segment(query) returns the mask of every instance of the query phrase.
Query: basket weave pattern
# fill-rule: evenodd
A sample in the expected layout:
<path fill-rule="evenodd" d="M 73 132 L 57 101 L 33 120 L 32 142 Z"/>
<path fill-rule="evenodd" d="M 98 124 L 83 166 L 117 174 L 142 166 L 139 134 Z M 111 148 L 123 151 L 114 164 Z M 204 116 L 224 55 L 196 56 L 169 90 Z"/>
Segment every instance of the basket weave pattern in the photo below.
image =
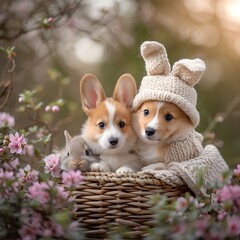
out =
<path fill-rule="evenodd" d="M 152 226 L 152 213 L 150 209 L 152 207 L 149 200 L 152 195 L 160 194 L 166 196 L 170 199 L 174 199 L 190 191 L 186 185 L 176 186 L 171 186 L 160 180 L 156 179 L 150 175 L 141 173 L 118 175 L 115 173 L 103 173 L 89 172 L 84 174 L 84 180 L 76 189 L 73 193 L 76 197 L 76 213 L 86 231 L 85 231 L 88 237 L 98 237 L 95 239 L 101 239 L 106 235 L 109 229 L 109 223 L 112 226 L 121 224 L 129 227 L 133 235 L 141 237 L 146 233 L 146 229 Z"/>

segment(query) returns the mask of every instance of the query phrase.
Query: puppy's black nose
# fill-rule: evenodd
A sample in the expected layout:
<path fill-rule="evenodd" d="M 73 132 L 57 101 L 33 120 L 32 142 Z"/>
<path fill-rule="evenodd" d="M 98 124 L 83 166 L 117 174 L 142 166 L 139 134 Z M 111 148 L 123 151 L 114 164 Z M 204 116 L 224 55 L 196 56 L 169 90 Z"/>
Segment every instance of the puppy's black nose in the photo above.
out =
<path fill-rule="evenodd" d="M 147 136 L 151 136 L 155 133 L 155 129 L 151 128 L 152 127 L 147 127 L 145 130 L 145 132 Z"/>
<path fill-rule="evenodd" d="M 113 146 L 118 144 L 118 138 L 111 137 L 109 140 L 109 143 Z"/>

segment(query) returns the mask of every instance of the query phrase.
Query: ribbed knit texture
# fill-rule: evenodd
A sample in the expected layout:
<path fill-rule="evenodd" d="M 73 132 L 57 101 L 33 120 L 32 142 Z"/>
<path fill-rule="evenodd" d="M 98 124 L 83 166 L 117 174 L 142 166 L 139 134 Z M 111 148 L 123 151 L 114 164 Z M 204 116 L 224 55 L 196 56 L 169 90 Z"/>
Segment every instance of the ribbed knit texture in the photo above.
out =
<path fill-rule="evenodd" d="M 202 135 L 194 131 L 193 130 L 186 138 L 182 140 L 171 142 L 170 141 L 169 147 L 164 148 L 163 152 L 159 152 L 159 154 L 158 158 L 159 162 L 168 163 L 166 164 L 173 162 L 173 161 L 177 162 L 181 162 L 185 161 L 189 159 L 192 159 L 199 156 L 203 152 L 202 141 Z"/>
<path fill-rule="evenodd" d="M 208 196 L 207 191 L 208 185 L 213 185 L 222 181 L 222 174 L 228 170 L 229 168 L 217 148 L 213 145 L 207 145 L 204 149 L 202 154 L 200 156 L 181 162 L 175 162 L 170 163 L 167 170 L 151 170 L 144 172 L 153 175 L 157 178 L 171 185 L 172 184 L 174 185 L 175 183 L 171 183 L 171 176 L 176 173 L 176 177 L 180 177 L 196 195 L 201 195 Z M 197 184 L 199 179 L 200 173 L 203 173 L 204 184 L 200 188 Z"/>

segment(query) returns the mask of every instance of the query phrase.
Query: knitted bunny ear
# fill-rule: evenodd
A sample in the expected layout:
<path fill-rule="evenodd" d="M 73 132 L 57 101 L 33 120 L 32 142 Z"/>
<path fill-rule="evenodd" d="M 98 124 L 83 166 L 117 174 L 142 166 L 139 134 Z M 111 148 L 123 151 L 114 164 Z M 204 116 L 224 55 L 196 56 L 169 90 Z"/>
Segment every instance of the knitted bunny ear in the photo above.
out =
<path fill-rule="evenodd" d="M 157 42 L 153 41 L 145 41 L 141 46 L 141 54 L 145 62 L 146 69 L 147 73 L 148 76 L 161 75 L 168 75 L 170 71 L 170 66 L 167 55 L 166 50 L 163 45 Z"/>
<path fill-rule="evenodd" d="M 173 65 L 172 74 L 173 75 L 184 81 L 191 86 L 193 86 L 198 83 L 205 70 L 206 69 L 205 64 L 202 60 L 197 58 L 198 59 L 189 60 L 191 59 L 183 59 L 177 62 Z"/>

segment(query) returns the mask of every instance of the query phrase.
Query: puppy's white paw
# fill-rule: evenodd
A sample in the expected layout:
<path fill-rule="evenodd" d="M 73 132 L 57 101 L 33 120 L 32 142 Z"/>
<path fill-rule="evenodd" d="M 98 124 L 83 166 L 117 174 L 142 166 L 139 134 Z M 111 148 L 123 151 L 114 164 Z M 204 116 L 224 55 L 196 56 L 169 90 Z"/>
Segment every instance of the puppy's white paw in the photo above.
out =
<path fill-rule="evenodd" d="M 93 163 L 90 168 L 92 170 L 90 171 L 97 172 L 107 172 L 111 170 L 106 166 L 100 163 Z"/>
<path fill-rule="evenodd" d="M 119 168 L 116 170 L 117 175 L 118 174 L 130 173 L 134 173 L 133 169 L 129 168 L 131 167 L 124 166 Z"/>
<path fill-rule="evenodd" d="M 142 171 L 157 170 L 163 170 L 167 168 L 167 165 L 164 163 L 158 163 L 154 164 L 151 164 L 146 166 L 141 169 Z"/>
<path fill-rule="evenodd" d="M 143 171 L 154 170 L 155 168 L 155 164 L 151 164 L 147 166 L 146 166 L 141 169 Z"/>

